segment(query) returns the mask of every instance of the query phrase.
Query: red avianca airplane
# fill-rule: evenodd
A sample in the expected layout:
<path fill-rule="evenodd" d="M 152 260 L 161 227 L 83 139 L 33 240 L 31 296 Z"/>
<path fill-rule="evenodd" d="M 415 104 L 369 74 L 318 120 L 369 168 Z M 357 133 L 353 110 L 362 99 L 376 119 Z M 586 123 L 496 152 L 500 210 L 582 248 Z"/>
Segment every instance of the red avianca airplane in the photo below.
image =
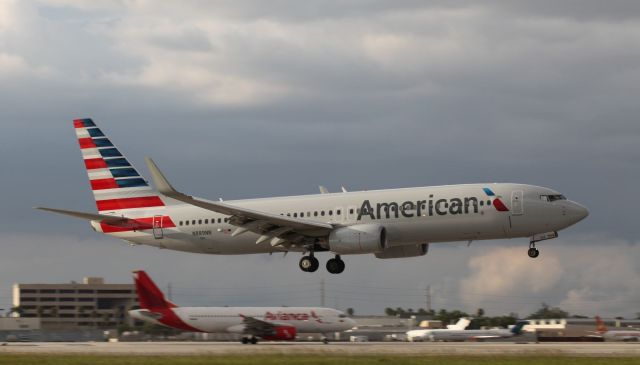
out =
<path fill-rule="evenodd" d="M 234 333 L 243 334 L 242 343 L 257 343 L 258 338 L 275 341 L 286 341 L 295 340 L 297 333 L 320 333 L 325 334 L 348 330 L 356 325 L 355 321 L 349 318 L 342 312 L 331 308 L 315 307 L 180 307 L 165 299 L 164 295 L 147 274 L 143 271 L 134 271 L 134 279 L 141 309 L 128 311 L 131 317 L 137 319 L 186 331 L 197 332 L 222 333 Z M 327 342 L 326 334 L 323 341 Z"/>

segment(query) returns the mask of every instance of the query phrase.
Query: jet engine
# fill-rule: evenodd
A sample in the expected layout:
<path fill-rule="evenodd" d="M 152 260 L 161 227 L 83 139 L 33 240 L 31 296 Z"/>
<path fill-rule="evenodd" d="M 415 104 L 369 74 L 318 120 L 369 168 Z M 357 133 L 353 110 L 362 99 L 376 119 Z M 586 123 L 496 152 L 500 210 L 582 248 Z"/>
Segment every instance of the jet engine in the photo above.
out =
<path fill-rule="evenodd" d="M 375 253 L 375 256 L 380 259 L 387 259 L 398 258 L 413 257 L 422 256 L 427 254 L 429 245 L 427 244 L 420 244 L 418 245 L 412 245 L 396 246 L 387 248 L 381 252 Z"/>
<path fill-rule="evenodd" d="M 337 254 L 353 254 L 380 253 L 384 251 L 387 246 L 387 234 L 386 230 L 383 226 L 376 224 L 362 224 L 345 227 L 337 228 L 330 233 L 328 241 L 330 250 Z"/>
<path fill-rule="evenodd" d="M 261 336 L 264 340 L 273 341 L 279 340 L 280 341 L 286 341 L 295 340 L 296 335 L 297 331 L 294 326 L 275 326 L 273 332 L 269 335 Z"/>

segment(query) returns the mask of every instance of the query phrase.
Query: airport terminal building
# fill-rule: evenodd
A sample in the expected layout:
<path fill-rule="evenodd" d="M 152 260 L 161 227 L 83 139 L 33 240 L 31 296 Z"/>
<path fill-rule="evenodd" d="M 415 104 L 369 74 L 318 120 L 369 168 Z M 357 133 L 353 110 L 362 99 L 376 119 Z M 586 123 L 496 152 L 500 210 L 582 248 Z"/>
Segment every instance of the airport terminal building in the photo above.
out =
<path fill-rule="evenodd" d="M 138 302 L 135 285 L 131 284 L 106 284 L 103 278 L 95 277 L 86 277 L 81 284 L 75 282 L 60 284 L 25 284 L 21 283 L 13 285 L 13 306 L 18 309 L 18 315 L 22 318 L 40 318 L 42 329 L 52 329 L 56 330 L 67 329 L 113 328 L 123 323 L 133 324 L 128 315 L 128 310 L 138 308 Z"/>

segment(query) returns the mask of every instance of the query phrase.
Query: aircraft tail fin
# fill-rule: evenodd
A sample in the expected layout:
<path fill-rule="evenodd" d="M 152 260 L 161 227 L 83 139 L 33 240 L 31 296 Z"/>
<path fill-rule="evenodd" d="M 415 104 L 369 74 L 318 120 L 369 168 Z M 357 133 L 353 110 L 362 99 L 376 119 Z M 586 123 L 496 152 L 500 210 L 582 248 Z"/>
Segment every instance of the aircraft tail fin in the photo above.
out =
<path fill-rule="evenodd" d="M 608 331 L 608 330 L 603 320 L 599 316 L 595 316 L 596 326 L 598 334 L 599 333 L 604 333 Z"/>
<path fill-rule="evenodd" d="M 140 305 L 142 309 L 155 310 L 159 309 L 174 308 L 178 306 L 165 299 L 164 295 L 161 291 L 147 274 L 144 270 L 140 270 L 138 271 L 134 271 L 134 279 Z"/>
<path fill-rule="evenodd" d="M 464 330 L 468 327 L 471 322 L 470 318 L 462 317 L 454 324 L 452 325 L 447 325 L 447 329 L 460 330 Z"/>
<path fill-rule="evenodd" d="M 148 183 L 96 124 L 89 118 L 77 119 L 73 121 L 76 134 L 97 206 L 98 212 L 118 212 L 122 210 L 129 209 L 164 207 L 165 203 L 156 191 L 150 187 Z"/>
<path fill-rule="evenodd" d="M 519 335 L 522 333 L 523 327 L 530 323 L 527 321 L 519 321 L 511 328 L 511 332 L 515 335 Z"/>

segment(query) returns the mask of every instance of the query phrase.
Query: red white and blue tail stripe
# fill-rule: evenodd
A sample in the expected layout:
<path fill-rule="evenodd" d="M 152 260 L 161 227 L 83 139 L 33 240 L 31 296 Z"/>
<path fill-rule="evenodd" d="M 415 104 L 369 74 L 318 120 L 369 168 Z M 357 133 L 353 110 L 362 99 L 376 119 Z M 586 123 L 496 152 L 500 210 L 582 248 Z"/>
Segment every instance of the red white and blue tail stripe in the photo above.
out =
<path fill-rule="evenodd" d="M 91 119 L 76 119 L 73 123 L 89 178 L 91 188 L 95 198 L 98 211 L 102 213 L 133 209 L 164 207 L 165 203 L 146 181 Z"/>

